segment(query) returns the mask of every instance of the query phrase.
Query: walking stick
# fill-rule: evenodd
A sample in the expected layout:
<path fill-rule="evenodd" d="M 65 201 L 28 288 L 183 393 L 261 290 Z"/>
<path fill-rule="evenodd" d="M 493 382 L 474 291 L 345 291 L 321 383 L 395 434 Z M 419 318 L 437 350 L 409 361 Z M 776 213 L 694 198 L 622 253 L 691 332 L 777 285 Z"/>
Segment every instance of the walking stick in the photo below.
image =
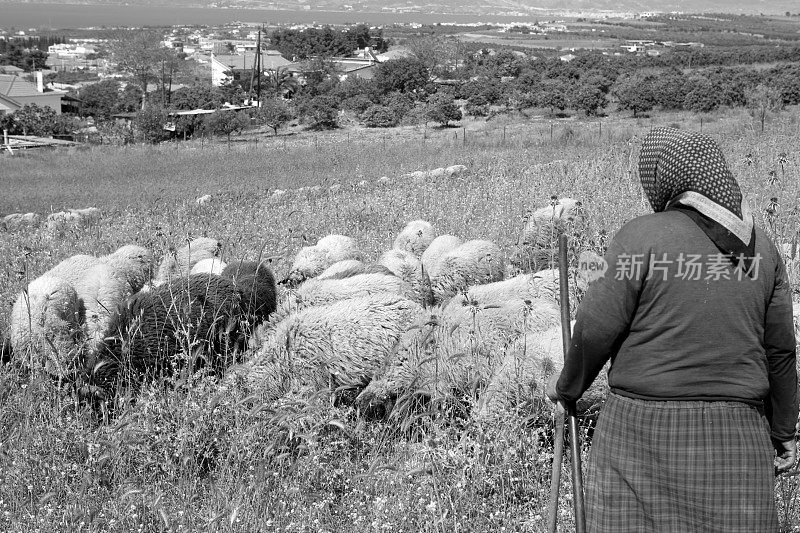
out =
<path fill-rule="evenodd" d="M 554 453 L 552 467 L 548 521 L 548 533 L 557 533 L 557 523 L 558 501 L 560 485 L 560 478 L 564 447 L 564 435 L 565 413 L 563 406 L 559 401 L 555 405 L 554 419 L 555 427 L 555 439 Z"/>
<path fill-rule="evenodd" d="M 575 402 L 566 402 L 563 407 L 559 401 L 556 407 L 556 437 L 553 466 L 553 475 L 551 479 L 551 490 L 550 513 L 548 525 L 548 530 L 552 533 L 556 532 L 558 489 L 563 452 L 564 410 L 568 416 L 571 444 L 573 495 L 576 529 L 576 533 L 585 533 L 584 499 L 580 450 L 579 430 Z M 569 305 L 567 247 L 567 236 L 562 234 L 559 238 L 559 273 L 561 316 L 563 349 L 565 358 L 571 342 L 570 309 Z"/>

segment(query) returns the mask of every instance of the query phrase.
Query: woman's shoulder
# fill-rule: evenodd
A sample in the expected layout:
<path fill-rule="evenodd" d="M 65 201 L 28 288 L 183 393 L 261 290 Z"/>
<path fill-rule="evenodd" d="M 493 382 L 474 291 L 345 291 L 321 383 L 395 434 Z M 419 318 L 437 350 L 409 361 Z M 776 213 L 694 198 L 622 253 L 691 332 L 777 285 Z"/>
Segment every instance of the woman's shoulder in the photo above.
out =
<path fill-rule="evenodd" d="M 692 229 L 694 225 L 688 217 L 676 211 L 670 210 L 662 212 L 646 214 L 635 218 L 629 221 L 622 226 L 615 236 L 615 240 L 623 243 L 628 242 L 636 242 L 642 240 L 650 241 L 660 235 L 674 235 L 677 233 L 681 233 L 686 229 Z"/>

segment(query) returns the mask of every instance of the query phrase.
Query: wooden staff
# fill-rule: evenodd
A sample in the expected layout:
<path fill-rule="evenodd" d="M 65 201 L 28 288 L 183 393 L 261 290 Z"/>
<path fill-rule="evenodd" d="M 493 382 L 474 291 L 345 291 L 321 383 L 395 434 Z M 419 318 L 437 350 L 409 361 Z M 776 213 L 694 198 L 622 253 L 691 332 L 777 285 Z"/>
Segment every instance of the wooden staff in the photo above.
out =
<path fill-rule="evenodd" d="M 548 532 L 556 533 L 557 509 L 561 465 L 563 455 L 564 417 L 565 410 L 568 417 L 571 445 L 573 493 L 576 533 L 585 533 L 584 495 L 583 488 L 580 449 L 579 429 L 575 402 L 565 402 L 566 406 L 559 401 L 556 406 L 555 418 L 556 428 L 553 467 L 553 474 L 551 478 L 551 489 L 550 512 L 548 526 Z M 559 240 L 559 277 L 563 350 L 565 359 L 571 343 L 571 331 L 570 318 L 567 247 L 568 243 L 566 235 L 560 235 Z"/>

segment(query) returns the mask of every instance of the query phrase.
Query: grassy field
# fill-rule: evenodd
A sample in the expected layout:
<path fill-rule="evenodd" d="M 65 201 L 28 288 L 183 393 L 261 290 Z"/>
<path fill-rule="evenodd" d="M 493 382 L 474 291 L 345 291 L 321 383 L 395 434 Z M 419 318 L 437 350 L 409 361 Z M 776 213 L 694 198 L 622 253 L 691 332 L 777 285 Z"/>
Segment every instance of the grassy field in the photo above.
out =
<path fill-rule="evenodd" d="M 587 232 L 574 237 L 576 249 L 599 249 L 626 220 L 649 211 L 634 170 L 639 141 L 650 126 L 672 124 L 708 132 L 718 138 L 750 204 L 770 234 L 782 243 L 796 239 L 800 221 L 800 109 L 789 109 L 759 133 L 748 116 L 731 111 L 712 116 L 666 115 L 650 119 L 615 119 L 602 122 L 540 122 L 499 124 L 461 129 L 334 133 L 229 145 L 204 143 L 32 153 L 0 159 L 0 213 L 34 211 L 46 214 L 59 209 L 97 206 L 105 212 L 99 226 L 53 238 L 42 229 L 0 234 L 0 331 L 7 331 L 9 305 L 18 289 L 65 257 L 79 253 L 103 254 L 125 243 L 139 243 L 161 252 L 194 236 L 207 235 L 223 241 L 225 258 L 272 256 L 277 277 L 283 277 L 296 250 L 326 234 L 342 233 L 356 238 L 370 258 L 389 248 L 395 235 L 409 219 L 431 220 L 438 232 L 493 240 L 510 251 L 528 211 L 548 203 L 552 195 L 581 198 L 590 217 Z M 544 531 L 552 452 L 545 429 L 530 422 L 541 415 L 541 406 L 530 405 L 496 420 L 480 423 L 455 413 L 452 405 L 431 405 L 414 417 L 381 421 L 364 419 L 348 406 L 333 406 L 327 396 L 286 400 L 280 407 L 257 404 L 200 376 L 189 386 L 147 388 L 137 402 L 106 425 L 67 392 L 10 366 L 0 371 L 0 531 L 232 531 L 335 532 L 396 531 L 400 532 Z M 776 487 L 783 528 L 800 531 L 796 478 L 783 478 Z M 465 176 L 415 183 L 400 178 L 403 173 L 455 164 L 468 166 Z M 571 494 L 565 461 L 559 519 L 571 530 Z M 212 194 L 210 205 L 196 206 L 195 197 Z M 297 188 L 317 185 L 321 191 L 296 192 Z M 272 198 L 274 189 L 290 190 L 282 197 Z M 376 182 L 381 175 L 391 178 L 387 186 Z"/>

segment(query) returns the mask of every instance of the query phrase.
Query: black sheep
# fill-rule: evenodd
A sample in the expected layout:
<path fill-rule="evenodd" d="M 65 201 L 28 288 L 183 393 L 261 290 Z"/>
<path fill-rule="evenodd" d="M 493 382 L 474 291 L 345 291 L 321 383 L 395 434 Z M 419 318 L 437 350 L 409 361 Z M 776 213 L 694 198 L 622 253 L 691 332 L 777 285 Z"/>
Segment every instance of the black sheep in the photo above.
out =
<path fill-rule="evenodd" d="M 274 274 L 263 262 L 245 261 L 237 261 L 228 264 L 222 271 L 221 276 L 232 281 L 234 286 L 240 295 L 243 316 L 249 322 L 250 330 L 268 318 L 276 309 L 276 284 Z"/>
<path fill-rule="evenodd" d="M 176 369 L 186 368 L 190 371 L 196 367 L 206 364 L 218 370 L 226 365 L 238 336 L 238 329 L 241 317 L 241 298 L 232 281 L 212 274 L 196 274 L 185 278 L 177 279 L 155 288 L 150 292 L 141 292 L 132 296 L 119 314 L 105 342 L 104 350 L 98 361 L 87 361 L 90 371 L 89 382 L 95 387 L 107 391 L 121 378 L 135 382 L 146 376 L 170 374 Z M 187 354 L 186 359 L 179 357 L 180 353 Z M 121 369 L 127 374 L 119 376 Z"/>

